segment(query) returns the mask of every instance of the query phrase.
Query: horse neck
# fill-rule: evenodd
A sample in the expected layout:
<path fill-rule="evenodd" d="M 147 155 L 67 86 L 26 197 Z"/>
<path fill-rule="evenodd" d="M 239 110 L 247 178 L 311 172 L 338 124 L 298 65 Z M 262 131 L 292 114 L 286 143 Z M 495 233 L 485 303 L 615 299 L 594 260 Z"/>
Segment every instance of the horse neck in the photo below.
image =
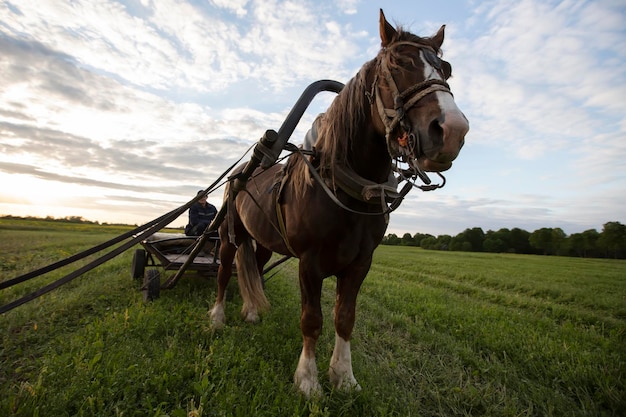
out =
<path fill-rule="evenodd" d="M 391 170 L 391 160 L 388 154 L 385 137 L 376 132 L 370 118 L 368 121 L 357 133 L 354 137 L 350 138 L 351 142 L 348 151 L 347 161 L 350 166 L 356 173 L 362 177 L 378 183 L 382 183 L 388 180 L 389 174 Z M 368 106 L 366 114 L 371 114 Z"/>
<path fill-rule="evenodd" d="M 377 60 L 372 60 L 363 67 L 361 72 L 356 76 L 352 95 L 359 98 L 351 101 L 356 107 L 346 110 L 359 115 L 348 139 L 349 143 L 346 152 L 348 164 L 359 176 L 378 183 L 387 182 L 391 169 L 391 159 L 388 153 L 384 132 L 384 127 L 380 122 L 377 128 L 374 121 L 379 121 L 378 116 L 373 104 L 366 94 L 372 90 L 372 85 L 376 77 Z"/>
<path fill-rule="evenodd" d="M 323 133 L 324 139 L 320 145 L 323 154 L 322 161 L 322 169 L 330 168 L 334 165 L 347 165 L 360 176 L 374 182 L 382 183 L 387 181 L 391 168 L 391 160 L 389 156 L 383 131 L 384 127 L 375 128 L 373 120 L 377 117 L 372 110 L 372 105 L 366 97 L 366 92 L 370 91 L 374 77 L 375 61 L 371 61 L 364 66 L 361 72 L 347 84 L 328 110 L 325 119 L 326 124 Z"/>

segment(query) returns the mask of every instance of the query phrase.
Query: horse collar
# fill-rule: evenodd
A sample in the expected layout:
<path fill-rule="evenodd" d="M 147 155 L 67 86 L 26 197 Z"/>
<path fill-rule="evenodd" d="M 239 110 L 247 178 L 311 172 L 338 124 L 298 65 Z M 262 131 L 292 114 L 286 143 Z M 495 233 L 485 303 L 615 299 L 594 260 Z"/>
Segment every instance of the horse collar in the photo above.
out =
<path fill-rule="evenodd" d="M 333 170 L 334 174 L 334 183 L 347 194 L 356 199 L 363 202 L 376 205 L 381 204 L 386 207 L 386 202 L 391 202 L 400 197 L 400 195 L 397 191 L 398 182 L 391 172 L 388 179 L 385 183 L 377 183 L 362 177 L 348 166 L 335 165 Z"/>

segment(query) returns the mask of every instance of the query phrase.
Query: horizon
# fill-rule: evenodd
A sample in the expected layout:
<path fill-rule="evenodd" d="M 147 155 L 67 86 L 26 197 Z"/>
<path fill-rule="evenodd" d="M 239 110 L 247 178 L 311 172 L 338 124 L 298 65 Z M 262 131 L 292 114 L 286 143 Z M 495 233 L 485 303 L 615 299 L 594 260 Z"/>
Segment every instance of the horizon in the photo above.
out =
<path fill-rule="evenodd" d="M 138 227 L 142 224 L 115 223 L 107 222 L 102 222 L 85 218 L 81 216 L 69 216 L 61 218 L 57 218 L 52 216 L 41 217 L 31 216 L 17 216 L 8 214 L 0 214 L 0 219 L 34 220 L 57 221 L 70 223 L 75 222 L 98 225 L 108 226 L 121 226 Z M 509 230 L 518 229 L 527 232 L 532 233 L 543 228 L 552 228 L 548 226 L 541 227 L 533 230 L 528 230 L 518 227 L 504 227 L 496 230 L 490 229 L 485 230 L 477 226 L 475 227 L 469 227 L 457 233 L 451 233 L 433 234 L 417 231 L 412 233 L 408 231 L 400 232 L 385 232 L 385 238 L 393 234 L 400 238 L 407 233 L 413 236 L 420 234 L 428 234 L 434 237 L 440 237 L 445 235 L 456 236 L 470 229 L 478 228 L 482 229 L 485 234 L 489 232 L 497 232 L 503 229 Z M 566 237 L 576 234 L 582 233 L 590 230 L 594 230 L 601 233 L 605 224 L 613 222 L 622 224 L 621 222 L 610 220 L 603 223 L 603 227 L 599 229 L 593 228 L 570 233 L 566 233 Z M 181 225 L 175 226 L 171 224 L 163 228 L 172 229 L 184 229 L 185 225 Z"/>

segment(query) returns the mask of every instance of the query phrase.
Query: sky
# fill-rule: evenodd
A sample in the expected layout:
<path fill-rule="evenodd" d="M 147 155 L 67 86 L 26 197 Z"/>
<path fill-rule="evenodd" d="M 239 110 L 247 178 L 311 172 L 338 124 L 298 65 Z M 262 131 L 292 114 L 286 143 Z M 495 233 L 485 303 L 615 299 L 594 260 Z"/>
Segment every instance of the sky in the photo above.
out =
<path fill-rule="evenodd" d="M 403 1 L 329 0 L 0 0 L 0 215 L 55 217 L 79 216 L 92 221 L 141 225 L 189 201 L 199 189 L 206 188 L 253 145 L 267 129 L 278 129 L 304 89 L 315 80 L 328 79 L 346 82 L 379 51 L 378 14 L 381 6 L 388 20 L 421 36 L 431 36 L 445 23 L 444 58 L 452 64 L 453 76 L 449 81 L 457 104 L 471 122 L 464 148 L 446 175 L 448 185 L 434 192 L 412 191 L 391 218 L 387 233 L 457 234 L 468 228 L 481 227 L 484 231 L 518 227 L 531 232 L 543 227 L 560 227 L 568 234 L 601 228 L 608 221 L 626 222 L 626 2 L 622 0 L 489 0 Z M 289 141 L 299 144 L 317 114 L 326 110 L 335 93 L 318 94 Z M 209 201 L 221 207 L 223 188 L 209 196 Z M 185 214 L 170 225 L 176 227 L 186 224 Z"/>

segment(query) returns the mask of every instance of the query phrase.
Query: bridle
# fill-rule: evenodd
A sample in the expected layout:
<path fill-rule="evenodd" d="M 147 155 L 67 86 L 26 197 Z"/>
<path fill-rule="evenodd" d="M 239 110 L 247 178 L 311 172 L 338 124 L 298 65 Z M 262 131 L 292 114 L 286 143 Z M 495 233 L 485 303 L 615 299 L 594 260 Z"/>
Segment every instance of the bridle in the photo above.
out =
<path fill-rule="evenodd" d="M 410 123 L 405 116 L 408 111 L 429 94 L 437 91 L 441 91 L 452 94 L 449 85 L 445 81 L 437 79 L 429 79 L 416 84 L 400 92 L 389 68 L 389 61 L 392 49 L 399 46 L 407 45 L 422 49 L 427 49 L 434 53 L 435 51 L 428 46 L 414 42 L 404 41 L 398 42 L 383 50 L 379 63 L 379 69 L 372 84 L 371 90 L 366 93 L 370 103 L 374 100 L 380 119 L 385 127 L 385 137 L 389 154 L 392 159 L 399 159 L 403 162 L 412 162 L 411 159 L 417 159 L 420 155 L 419 142 L 412 130 Z M 379 75 L 384 77 L 392 96 L 394 109 L 386 108 L 382 100 L 379 84 Z M 430 185 L 430 178 L 414 163 L 409 163 L 410 169 L 426 183 Z M 399 125 L 403 133 L 394 139 L 391 134 Z M 398 141 L 400 152 L 394 150 L 391 144 L 392 139 Z"/>

